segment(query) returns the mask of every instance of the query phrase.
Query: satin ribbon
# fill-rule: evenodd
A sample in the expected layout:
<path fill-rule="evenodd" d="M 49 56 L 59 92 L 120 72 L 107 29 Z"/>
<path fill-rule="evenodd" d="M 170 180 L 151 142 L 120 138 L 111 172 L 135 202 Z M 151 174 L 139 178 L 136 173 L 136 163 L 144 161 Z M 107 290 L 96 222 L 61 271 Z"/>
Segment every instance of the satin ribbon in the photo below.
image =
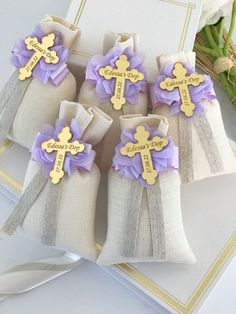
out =
<path fill-rule="evenodd" d="M 63 256 L 56 257 L 34 261 L 26 264 L 16 266 L 0 276 L 0 301 L 3 301 L 11 295 L 20 294 L 29 291 L 70 271 L 84 260 L 79 257 L 79 256 L 72 253 L 65 253 Z M 22 224 L 25 217 L 32 204 L 48 181 L 48 179 L 43 175 L 41 169 L 34 177 L 29 185 L 21 197 L 13 212 L 3 226 L 2 230 L 8 234 L 12 234 L 18 226 Z M 51 221 L 47 221 L 47 230 L 50 225 Z M 53 230 L 52 235 L 55 235 L 55 230 Z"/>
<path fill-rule="evenodd" d="M 70 253 L 65 253 L 64 255 L 47 259 L 39 260 L 26 264 L 16 266 L 0 276 L 0 301 L 4 301 L 9 295 L 20 294 L 29 291 L 70 271 L 79 264 L 78 262 L 83 260 L 77 255 Z M 56 234 L 58 207 L 58 195 L 60 191 L 61 183 L 54 185 L 44 175 L 42 170 L 40 169 L 30 182 L 17 204 L 13 212 L 2 227 L 2 231 L 8 234 L 12 234 L 23 222 L 29 210 L 43 188 L 48 184 L 49 188 L 45 210 L 45 223 L 44 230 L 45 234 L 42 235 L 42 242 L 48 245 L 55 245 Z M 50 208 L 50 204 L 54 204 L 53 208 Z"/>
<path fill-rule="evenodd" d="M 67 273 L 72 270 L 83 262 L 85 260 L 79 256 L 72 253 L 66 253 L 61 256 L 38 260 L 29 263 L 16 266 L 0 276 L 0 301 L 3 301 L 10 296 L 20 294 L 27 292 L 52 280 Z"/>
<path fill-rule="evenodd" d="M 11 295 L 23 293 L 31 290 L 70 271 L 82 261 L 84 260 L 79 256 L 72 253 L 66 253 L 59 257 L 54 257 L 47 259 L 39 260 L 26 264 L 16 266 L 0 276 L 0 301 L 3 301 Z M 12 234 L 18 226 L 22 225 L 25 218 L 32 205 L 46 184 L 48 184 L 48 194 L 46 198 L 45 215 L 45 223 L 44 230 L 45 234 L 42 235 L 42 242 L 49 245 L 55 245 L 57 221 L 58 209 L 58 196 L 60 192 L 61 182 L 57 185 L 53 185 L 48 178 L 44 176 L 42 169 L 40 169 L 31 181 L 22 195 L 15 208 L 3 226 L 2 231 L 8 234 Z M 50 207 L 51 203 L 55 206 Z"/>

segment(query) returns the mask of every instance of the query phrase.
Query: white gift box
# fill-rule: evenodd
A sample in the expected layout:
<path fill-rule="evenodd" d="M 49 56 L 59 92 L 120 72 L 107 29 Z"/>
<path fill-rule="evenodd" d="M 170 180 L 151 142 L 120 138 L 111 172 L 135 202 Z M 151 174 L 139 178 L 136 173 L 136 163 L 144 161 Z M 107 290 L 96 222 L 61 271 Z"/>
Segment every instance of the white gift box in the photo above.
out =
<path fill-rule="evenodd" d="M 84 77 L 84 67 L 93 54 L 102 54 L 103 43 L 103 39 L 105 32 L 110 31 L 117 33 L 137 33 L 139 36 L 139 50 L 145 54 L 145 65 L 148 70 L 148 76 L 151 81 L 156 73 L 156 57 L 161 54 L 172 53 L 183 50 L 187 51 L 192 49 L 197 27 L 202 1 L 200 0 L 150 0 L 146 1 L 140 0 L 121 0 L 117 1 L 113 0 L 73 0 L 69 8 L 66 19 L 80 27 L 81 31 L 81 37 L 75 42 L 70 59 L 71 69 L 73 73 L 81 83 Z"/>

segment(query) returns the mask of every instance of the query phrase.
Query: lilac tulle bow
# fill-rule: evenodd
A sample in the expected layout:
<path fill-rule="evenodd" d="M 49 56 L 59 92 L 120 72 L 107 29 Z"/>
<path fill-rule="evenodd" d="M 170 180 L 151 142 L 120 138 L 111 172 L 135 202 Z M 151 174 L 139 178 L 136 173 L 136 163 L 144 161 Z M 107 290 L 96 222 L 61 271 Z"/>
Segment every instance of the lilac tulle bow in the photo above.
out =
<path fill-rule="evenodd" d="M 125 176 L 129 179 L 135 180 L 146 187 L 150 186 L 142 177 L 143 168 L 140 154 L 138 153 L 133 157 L 123 156 L 120 152 L 121 148 L 125 146 L 129 142 L 136 142 L 134 135 L 136 131 L 135 129 L 127 129 L 122 132 L 121 137 L 121 142 L 116 146 L 115 151 L 115 155 L 113 158 L 112 168 L 116 171 Z M 175 146 L 173 141 L 171 137 L 168 137 L 168 145 L 160 151 L 150 150 L 154 169 L 159 173 L 173 169 L 178 169 L 179 165 L 179 160 L 178 158 L 179 154 L 178 147 Z M 155 128 L 151 128 L 144 124 L 145 129 L 149 132 L 150 135 L 149 140 L 156 136 L 162 137 L 161 133 Z"/>
<path fill-rule="evenodd" d="M 172 91 L 164 90 L 160 88 L 160 83 L 166 79 L 164 78 L 170 77 L 174 78 L 173 72 L 174 64 L 170 63 L 165 65 L 160 68 L 160 75 L 157 76 L 154 83 L 152 84 L 150 89 L 152 102 L 153 107 L 157 107 L 166 104 L 170 106 L 170 114 L 175 115 L 179 114 L 183 114 L 180 109 L 181 101 L 179 90 L 180 89 L 176 88 Z M 209 75 L 204 75 L 204 81 L 198 86 L 193 86 L 189 85 L 189 91 L 192 102 L 196 105 L 195 109 L 192 116 L 198 116 L 204 113 L 206 109 L 203 103 L 203 100 L 210 100 L 216 97 L 213 92 L 213 83 Z M 187 70 L 187 76 L 195 72 L 195 67 L 191 66 L 188 64 L 184 64 L 184 66 Z"/>
<path fill-rule="evenodd" d="M 113 68 L 116 68 L 115 62 L 119 58 L 121 54 L 125 54 L 127 56 L 130 63 L 128 70 L 135 69 L 144 74 L 144 80 L 139 81 L 135 83 L 126 80 L 125 87 L 124 95 L 127 101 L 131 104 L 135 104 L 137 100 L 137 95 L 140 93 L 145 93 L 147 89 L 146 73 L 142 65 L 144 60 L 139 55 L 135 54 L 131 48 L 127 48 L 123 50 L 120 46 L 115 46 L 108 51 L 106 55 L 96 55 L 91 58 L 87 65 L 86 72 L 86 80 L 93 82 L 96 87 L 96 93 L 98 97 L 101 101 L 106 101 L 110 99 L 114 95 L 116 78 L 107 80 L 103 77 L 99 75 L 99 68 L 109 65 Z"/>
<path fill-rule="evenodd" d="M 31 152 L 32 159 L 36 161 L 40 164 L 43 169 L 46 176 L 48 176 L 53 167 L 56 156 L 56 152 L 48 153 L 43 149 L 41 147 L 42 143 L 52 138 L 55 140 L 58 140 L 58 135 L 61 131 L 65 124 L 63 120 L 58 119 L 56 122 L 55 129 L 50 125 L 44 125 L 41 132 L 39 132 L 36 136 Z M 75 119 L 72 119 L 70 126 L 70 131 L 72 134 L 71 142 L 78 140 L 85 145 L 84 151 L 75 155 L 68 153 L 66 154 L 63 169 L 69 176 L 73 173 L 74 169 L 90 171 L 92 166 L 95 159 L 96 154 L 94 150 L 92 150 L 92 145 L 84 143 L 80 140 L 82 133 Z"/>
<path fill-rule="evenodd" d="M 55 32 L 55 37 L 54 46 L 47 49 L 54 50 L 59 58 L 59 62 L 56 64 L 50 64 L 46 63 L 45 59 L 43 58 L 39 61 L 35 67 L 32 72 L 33 77 L 44 84 L 46 84 L 50 81 L 55 85 L 59 85 L 63 80 L 69 71 L 67 67 L 67 63 L 68 55 L 69 54 L 68 49 L 63 46 L 63 42 L 61 36 L 59 32 Z M 25 39 L 21 39 L 16 41 L 15 45 L 12 50 L 11 62 L 16 68 L 20 68 L 26 65 L 34 53 L 34 51 L 26 49 Z M 33 37 L 37 37 L 37 38 L 40 43 L 45 35 L 42 31 L 39 25 L 37 25 L 34 32 L 29 36 Z"/>

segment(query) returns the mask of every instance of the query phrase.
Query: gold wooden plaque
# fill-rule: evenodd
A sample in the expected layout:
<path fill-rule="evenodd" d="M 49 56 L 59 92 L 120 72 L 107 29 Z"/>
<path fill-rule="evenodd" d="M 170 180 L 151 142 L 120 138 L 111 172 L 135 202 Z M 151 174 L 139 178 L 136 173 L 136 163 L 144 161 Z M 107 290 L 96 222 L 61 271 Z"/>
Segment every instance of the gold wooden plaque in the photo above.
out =
<path fill-rule="evenodd" d="M 24 80 L 32 76 L 32 72 L 35 67 L 40 60 L 41 58 L 45 58 L 46 63 L 50 64 L 48 63 L 56 64 L 59 62 L 59 58 L 56 53 L 57 52 L 52 50 L 52 51 L 48 49 L 54 45 L 55 36 L 52 32 L 42 38 L 42 43 L 39 43 L 37 38 L 35 37 L 27 37 L 25 40 L 26 48 L 29 50 L 34 50 L 34 53 L 30 59 L 25 66 L 20 68 L 19 71 L 19 78 L 20 80 Z"/>
<path fill-rule="evenodd" d="M 144 126 L 138 126 L 134 135 L 134 137 L 137 141 L 137 143 L 129 142 L 123 147 L 122 147 L 120 151 L 121 155 L 125 155 L 129 157 L 134 157 L 136 153 L 141 153 L 141 158 L 143 169 L 142 178 L 150 185 L 154 185 L 157 175 L 158 177 L 158 172 L 154 169 L 150 151 L 153 150 L 157 151 L 161 151 L 165 147 L 168 145 L 168 139 L 157 136 L 150 140 L 148 140 L 150 135 L 148 131 L 146 130 Z"/>
<path fill-rule="evenodd" d="M 168 77 L 163 81 L 160 84 L 160 88 L 164 90 L 171 91 L 172 91 L 176 88 L 178 88 L 180 93 L 181 100 L 181 104 L 180 109 L 187 117 L 191 117 L 193 114 L 194 109 L 195 111 L 195 105 L 191 100 L 191 99 L 188 87 L 189 85 L 196 86 L 197 86 L 205 80 L 204 75 L 203 75 L 196 73 L 192 73 L 191 75 L 187 76 L 186 77 L 187 72 L 186 68 L 181 64 L 183 63 L 176 63 L 174 67 L 173 74 L 176 78 L 172 78 Z"/>
<path fill-rule="evenodd" d="M 126 102 L 124 95 L 125 83 L 126 79 L 133 83 L 144 79 L 144 74 L 138 71 L 137 69 L 127 70 L 130 65 L 130 63 L 126 55 L 122 54 L 116 61 L 115 63 L 117 67 L 118 68 L 113 68 L 110 66 L 103 67 L 99 69 L 99 74 L 107 80 L 114 78 L 116 79 L 115 90 L 114 94 L 111 98 L 111 101 L 115 110 L 120 110 L 122 107 Z"/>
<path fill-rule="evenodd" d="M 85 147 L 85 146 L 78 141 L 68 142 L 71 139 L 72 135 L 69 127 L 64 127 L 58 136 L 59 141 L 56 141 L 53 139 L 43 142 L 41 146 L 46 152 L 51 153 L 55 151 L 56 151 L 56 158 L 54 164 L 53 170 L 51 170 L 50 175 L 53 184 L 57 184 L 64 175 L 63 167 L 66 154 L 68 152 L 74 155 L 84 151 Z"/>

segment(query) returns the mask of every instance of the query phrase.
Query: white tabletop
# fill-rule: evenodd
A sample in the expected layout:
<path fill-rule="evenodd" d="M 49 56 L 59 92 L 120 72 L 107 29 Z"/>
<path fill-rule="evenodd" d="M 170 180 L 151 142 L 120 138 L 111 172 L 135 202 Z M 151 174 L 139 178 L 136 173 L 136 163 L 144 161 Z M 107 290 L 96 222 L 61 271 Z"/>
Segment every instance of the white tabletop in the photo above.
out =
<path fill-rule="evenodd" d="M 107 314 L 142 314 L 159 313 L 152 307 L 122 284 L 95 265 L 89 262 L 84 262 L 76 269 L 66 275 L 23 295 L 9 298 L 0 304 L 0 313 L 7 314 L 49 314 L 53 313 L 62 314 L 66 313 Z M 64 16 L 71 0 L 43 0 L 39 1 L 25 0 L 5 0 L 0 7 L 0 32 L 1 44 L 0 67 L 1 71 L 0 80 L 0 89 L 7 79 L 12 69 L 9 60 L 9 53 L 16 39 L 28 33 L 45 14 L 59 15 Z M 22 237 L 5 238 L 0 240 L 0 273 L 16 263 L 16 259 L 22 263 L 35 259 L 54 255 L 56 251 L 34 243 Z M 233 260 L 211 294 L 206 301 L 199 312 L 201 314 L 220 314 L 224 313 L 231 314 L 236 313 L 236 302 L 234 297 L 236 288 L 236 260 Z M 228 134 L 232 139 L 236 140 L 236 128 L 234 127 L 236 119 L 236 109 L 231 106 L 227 98 L 218 86 L 217 93 L 221 101 L 224 120 Z M 0 224 L 14 205 L 0 194 Z"/>

